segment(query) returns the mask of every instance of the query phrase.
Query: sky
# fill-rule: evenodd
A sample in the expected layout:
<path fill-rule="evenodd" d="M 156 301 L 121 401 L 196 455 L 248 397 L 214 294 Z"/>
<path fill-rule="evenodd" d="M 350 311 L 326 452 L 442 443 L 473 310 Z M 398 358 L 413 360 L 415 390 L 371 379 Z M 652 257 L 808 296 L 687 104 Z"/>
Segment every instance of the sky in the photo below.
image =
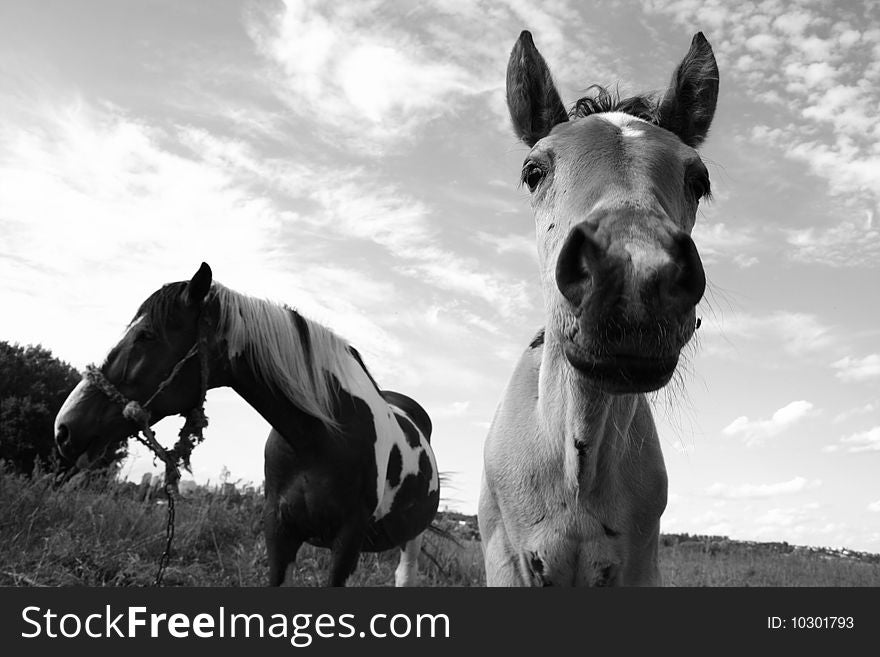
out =
<path fill-rule="evenodd" d="M 880 122 L 880 5 L 876 2 L 730 2 L 715 0 L 345 2 L 3 1 L 0 11 L 0 341 L 42 345 L 77 368 L 103 360 L 144 298 L 164 283 L 189 278 L 205 260 L 217 280 L 238 291 L 289 304 L 357 346 L 380 386 L 410 394 L 430 412 L 439 469 L 448 476 L 441 506 L 476 513 L 484 437 L 516 361 L 543 321 L 533 220 L 518 174 L 527 150 L 513 135 L 504 100 L 505 64 L 520 30 L 530 29 L 568 105 L 594 83 L 618 85 L 623 94 L 663 90 L 696 31 L 703 31 L 715 50 L 721 77 L 717 114 L 703 152 L 715 197 L 701 206 L 694 235 L 709 280 L 696 344 L 688 350 L 677 384 L 651 396 L 671 483 L 661 530 L 880 552 Z M 266 422 L 227 388 L 208 393 L 206 441 L 192 455 L 197 482 L 261 483 Z M 162 470 L 137 444 L 123 470 L 131 479 Z M 181 422 L 177 417 L 157 424 L 158 440 L 171 445 Z"/>

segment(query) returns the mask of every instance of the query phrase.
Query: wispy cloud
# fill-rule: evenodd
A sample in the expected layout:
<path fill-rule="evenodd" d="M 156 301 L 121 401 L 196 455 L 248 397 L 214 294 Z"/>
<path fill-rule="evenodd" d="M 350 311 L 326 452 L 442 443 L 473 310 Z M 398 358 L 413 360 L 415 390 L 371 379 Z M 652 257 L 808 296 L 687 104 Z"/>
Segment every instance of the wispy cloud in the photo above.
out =
<path fill-rule="evenodd" d="M 832 367 L 837 370 L 836 377 L 845 382 L 861 382 L 873 379 L 880 378 L 880 354 L 870 354 L 862 358 L 857 358 L 848 356 L 832 363 Z"/>
<path fill-rule="evenodd" d="M 856 417 L 873 412 L 878 409 L 878 404 L 870 401 L 869 403 L 853 408 L 847 410 L 837 414 L 833 419 L 833 423 L 840 423 L 850 419 Z"/>
<path fill-rule="evenodd" d="M 791 256 L 794 260 L 810 263 L 817 263 L 837 267 L 859 266 L 866 267 L 875 267 L 880 260 L 880 230 L 875 225 L 875 210 L 864 210 L 865 219 L 860 222 L 848 219 L 831 228 L 821 229 L 810 228 L 806 229 L 785 231 L 785 238 L 791 249 Z M 880 178 L 880 162 L 872 175 Z"/>
<path fill-rule="evenodd" d="M 744 313 L 734 313 L 718 319 L 709 319 L 701 329 L 703 335 L 716 336 L 736 344 L 746 340 L 751 342 L 759 340 L 766 344 L 772 344 L 774 349 L 780 349 L 793 356 L 801 356 L 819 352 L 830 348 L 835 345 L 835 341 L 832 328 L 826 325 L 814 314 L 785 311 L 777 311 L 770 314 L 761 316 Z"/>
<path fill-rule="evenodd" d="M 537 261 L 537 252 L 534 235 L 530 234 L 528 235 L 506 234 L 502 235 L 494 234 L 483 231 L 478 231 L 474 236 L 475 240 L 483 244 L 490 246 L 497 254 L 511 254 L 528 257 L 531 261 Z"/>
<path fill-rule="evenodd" d="M 856 453 L 880 451 L 880 425 L 864 431 L 863 431 L 841 438 L 838 443 L 826 446 L 822 451 L 828 453 L 841 452 Z"/>
<path fill-rule="evenodd" d="M 774 507 L 762 513 L 755 518 L 755 523 L 759 526 L 758 535 L 780 536 L 780 530 L 785 529 L 787 535 L 796 536 L 804 533 L 811 528 L 818 532 L 819 524 L 823 517 L 817 504 L 809 503 L 798 507 Z M 830 533 L 841 528 L 832 526 L 827 524 L 822 533 Z"/>
<path fill-rule="evenodd" d="M 693 237 L 702 258 L 707 264 L 721 260 L 729 260 L 744 268 L 757 264 L 759 258 L 755 255 L 757 240 L 751 228 L 734 229 L 722 222 L 718 223 L 711 223 L 698 221 L 693 230 Z"/>
<path fill-rule="evenodd" d="M 281 75 L 279 93 L 286 98 L 287 104 L 305 120 L 324 126 L 328 139 L 342 138 L 349 143 L 361 143 L 365 149 L 378 144 L 389 146 L 406 138 L 419 125 L 452 107 L 464 96 L 479 90 L 478 80 L 466 69 L 447 57 L 440 57 L 410 31 L 402 29 L 387 7 L 378 2 L 343 4 L 288 0 L 278 13 L 252 14 L 248 26 L 251 35 L 263 55 L 279 67 Z"/>
<path fill-rule="evenodd" d="M 741 436 L 746 444 L 750 446 L 761 444 L 767 439 L 780 434 L 799 421 L 813 413 L 813 404 L 803 400 L 794 401 L 779 409 L 768 419 L 760 420 L 751 420 L 746 416 L 740 416 L 723 429 L 724 435 Z"/>
<path fill-rule="evenodd" d="M 821 485 L 821 480 L 809 480 L 803 477 L 796 477 L 788 481 L 768 484 L 730 484 L 716 483 L 706 488 L 705 492 L 707 496 L 730 500 L 753 499 L 763 499 L 772 498 L 782 495 L 793 494 L 816 488 Z"/>

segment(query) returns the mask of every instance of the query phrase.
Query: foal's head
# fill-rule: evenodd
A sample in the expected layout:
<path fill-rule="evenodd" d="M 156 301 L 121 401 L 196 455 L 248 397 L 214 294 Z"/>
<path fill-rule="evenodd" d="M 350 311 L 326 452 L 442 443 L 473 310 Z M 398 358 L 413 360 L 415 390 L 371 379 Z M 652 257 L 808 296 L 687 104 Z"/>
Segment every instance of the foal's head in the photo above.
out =
<path fill-rule="evenodd" d="M 581 99 L 569 115 L 564 108 L 546 64 L 528 32 L 522 33 L 511 54 L 507 74 L 507 102 L 517 135 L 532 149 L 523 163 L 522 182 L 528 188 L 535 217 L 540 266 L 548 318 L 547 341 L 560 345 L 567 361 L 592 384 L 610 393 L 646 392 L 665 386 L 676 368 L 680 351 L 695 331 L 695 307 L 705 291 L 705 275 L 691 235 L 699 200 L 709 194 L 709 174 L 695 148 L 704 140 L 714 114 L 718 90 L 718 72 L 711 46 L 699 32 L 662 98 L 637 97 L 622 101 L 600 88 L 596 97 Z"/>

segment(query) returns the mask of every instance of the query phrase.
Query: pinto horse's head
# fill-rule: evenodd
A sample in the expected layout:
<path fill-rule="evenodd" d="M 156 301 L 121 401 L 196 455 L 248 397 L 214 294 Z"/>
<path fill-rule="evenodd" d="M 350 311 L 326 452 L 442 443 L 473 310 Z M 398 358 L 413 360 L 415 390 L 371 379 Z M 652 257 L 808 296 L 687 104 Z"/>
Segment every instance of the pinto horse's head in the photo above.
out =
<path fill-rule="evenodd" d="M 694 37 L 689 51 L 676 70 L 669 88 L 661 98 L 638 97 L 621 101 L 600 87 L 598 97 L 582 99 L 568 116 L 545 63 L 528 32 L 522 33 L 511 54 L 507 74 L 507 102 L 517 135 L 531 148 L 522 168 L 522 183 L 528 188 L 535 217 L 540 266 L 547 313 L 547 338 L 560 346 L 568 362 L 593 385 L 610 393 L 644 392 L 659 389 L 671 379 L 681 350 L 695 331 L 695 307 L 705 291 L 705 276 L 696 246 L 690 237 L 699 200 L 709 193 L 708 172 L 695 148 L 705 139 L 714 114 L 718 90 L 718 72 L 712 49 L 701 32 Z"/>
<path fill-rule="evenodd" d="M 112 399 L 105 388 L 111 388 L 122 398 L 144 405 L 153 397 L 147 408 L 151 424 L 167 416 L 188 411 L 200 404 L 200 358 L 186 358 L 199 338 L 199 319 L 206 296 L 211 288 L 212 274 L 210 267 L 204 263 L 191 280 L 167 285 L 156 291 L 143 303 L 118 344 L 113 347 L 95 376 L 84 378 L 69 395 L 55 419 L 55 441 L 61 456 L 85 469 L 141 428 L 132 420 L 123 415 L 124 402 Z"/>

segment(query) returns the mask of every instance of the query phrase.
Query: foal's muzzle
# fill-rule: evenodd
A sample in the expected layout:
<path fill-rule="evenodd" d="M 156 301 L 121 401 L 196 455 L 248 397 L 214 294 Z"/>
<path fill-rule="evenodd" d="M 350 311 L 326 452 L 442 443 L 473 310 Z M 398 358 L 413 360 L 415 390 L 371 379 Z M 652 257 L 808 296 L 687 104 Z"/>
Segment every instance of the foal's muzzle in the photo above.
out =
<path fill-rule="evenodd" d="M 563 349 L 568 362 L 600 388 L 612 393 L 645 392 L 658 389 L 670 380 L 677 365 L 680 350 L 692 336 L 695 327 L 694 310 L 705 290 L 705 274 L 694 242 L 686 232 L 648 234 L 644 226 L 659 223 L 633 217 L 606 217 L 601 220 L 611 222 L 611 228 L 597 228 L 586 222 L 576 225 L 567 236 L 557 259 L 555 275 L 557 287 L 573 316 L 563 338 Z"/>

